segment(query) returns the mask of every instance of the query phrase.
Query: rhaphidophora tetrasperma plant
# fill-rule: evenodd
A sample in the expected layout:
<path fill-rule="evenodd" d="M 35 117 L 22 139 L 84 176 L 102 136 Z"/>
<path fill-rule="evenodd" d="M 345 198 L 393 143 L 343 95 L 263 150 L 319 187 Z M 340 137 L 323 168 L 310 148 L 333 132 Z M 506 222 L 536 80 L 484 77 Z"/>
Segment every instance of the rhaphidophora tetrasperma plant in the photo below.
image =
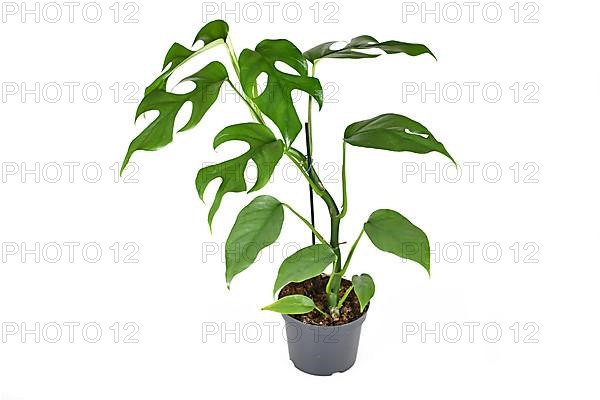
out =
<path fill-rule="evenodd" d="M 300 219 L 314 234 L 320 243 L 302 249 L 284 260 L 279 269 L 274 288 L 274 294 L 289 283 L 304 281 L 322 274 L 329 265 L 333 265 L 326 288 L 327 308 L 317 310 L 336 319 L 344 302 L 353 289 L 358 299 L 362 313 L 375 292 L 374 282 L 368 274 L 353 275 L 351 286 L 341 294 L 340 285 L 358 243 L 365 232 L 376 248 L 416 262 L 430 272 L 430 253 L 428 239 L 424 232 L 396 211 L 382 209 L 373 212 L 359 233 L 344 261 L 339 246 L 340 222 L 347 212 L 345 161 L 347 145 L 401 152 L 425 153 L 438 152 L 453 160 L 442 144 L 420 123 L 398 114 L 385 114 L 351 124 L 346 128 L 341 145 L 343 154 L 342 181 L 343 202 L 340 208 L 322 182 L 306 155 L 293 146 L 302 126 L 290 93 L 295 89 L 308 93 L 308 150 L 312 145 L 311 113 L 314 99 L 321 108 L 323 101 L 322 87 L 315 75 L 315 68 L 320 61 L 327 58 L 359 59 L 377 57 L 371 50 L 376 49 L 388 54 L 403 53 L 414 56 L 431 53 L 427 46 L 396 41 L 379 42 L 371 36 L 358 36 L 342 47 L 333 46 L 336 42 L 323 43 L 303 53 L 288 40 L 263 40 L 254 50 L 244 49 L 238 57 L 233 48 L 227 23 L 219 19 L 206 24 L 196 36 L 194 43 L 202 41 L 202 48 L 193 51 L 175 42 L 169 50 L 164 61 L 163 71 L 147 89 L 135 117 L 155 109 L 159 114 L 130 144 L 123 165 L 124 169 L 135 150 L 157 150 L 172 141 L 176 116 L 185 103 L 190 102 L 193 107 L 188 121 L 179 132 L 194 128 L 217 99 L 221 87 L 225 82 L 234 89 L 248 108 L 254 121 L 226 127 L 214 137 L 214 148 L 228 141 L 244 141 L 250 146 L 246 153 L 227 161 L 200 169 L 196 179 L 196 187 L 201 199 L 209 183 L 216 179 L 221 180 L 207 218 L 210 226 L 225 194 L 247 191 L 244 172 L 251 159 L 258 169 L 257 180 L 247 193 L 258 191 L 267 184 L 278 162 L 285 156 L 293 162 L 328 208 L 330 219 L 330 237 L 327 241 L 309 221 L 288 205 L 270 196 L 258 196 L 241 210 L 226 242 L 226 281 L 228 286 L 233 278 L 252 264 L 261 250 L 275 242 L 281 231 L 285 208 Z M 183 80 L 194 83 L 194 89 L 182 95 L 167 91 L 167 81 L 174 71 L 199 54 L 218 45 L 224 45 L 228 52 L 235 76 L 241 87 L 239 91 L 224 65 L 216 60 Z M 288 295 L 263 308 L 286 314 L 304 314 L 317 307 L 311 298 L 301 295 Z M 263 73 L 267 75 L 266 87 L 259 93 L 257 79 Z M 285 73 L 275 65 L 282 61 L 298 74 Z M 271 120 L 279 132 L 275 134 L 266 121 L 266 117 Z"/>

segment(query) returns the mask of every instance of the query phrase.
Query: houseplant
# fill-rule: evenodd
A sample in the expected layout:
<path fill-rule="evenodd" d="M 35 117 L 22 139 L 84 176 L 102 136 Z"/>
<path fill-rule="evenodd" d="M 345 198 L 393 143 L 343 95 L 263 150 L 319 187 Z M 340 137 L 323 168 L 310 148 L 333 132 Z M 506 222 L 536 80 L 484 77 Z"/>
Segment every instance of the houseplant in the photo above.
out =
<path fill-rule="evenodd" d="M 377 49 L 386 54 L 404 53 L 413 56 L 432 53 L 426 46 L 395 41 L 380 42 L 369 36 L 356 37 L 342 47 L 334 47 L 335 42 L 323 43 L 303 53 L 288 40 L 263 40 L 254 50 L 244 49 L 238 57 L 233 48 L 227 23 L 220 19 L 206 24 L 197 34 L 194 43 L 203 42 L 199 50 L 191 50 L 175 42 L 168 51 L 161 74 L 150 84 L 137 110 L 136 117 L 154 109 L 160 113 L 130 144 L 122 168 L 123 170 L 136 150 L 157 150 L 173 141 L 175 117 L 186 102 L 192 102 L 191 116 L 180 132 L 194 128 L 216 100 L 223 84 L 231 85 L 250 111 L 253 121 L 228 126 L 214 137 L 214 148 L 228 141 L 243 141 L 249 145 L 247 152 L 233 159 L 200 169 L 196 179 L 196 187 L 201 200 L 209 183 L 216 179 L 222 179 L 207 217 L 210 226 L 225 194 L 262 189 L 268 182 L 278 162 L 285 156 L 294 163 L 317 196 L 321 198 L 329 211 L 330 236 L 328 240 L 304 217 L 288 204 L 266 195 L 258 196 L 239 212 L 226 243 L 226 282 L 228 287 L 234 277 L 252 264 L 261 250 L 275 242 L 279 235 L 286 211 L 295 216 L 313 232 L 313 245 L 303 248 L 283 261 L 276 277 L 273 294 L 279 293 L 278 300 L 262 309 L 283 313 L 287 327 L 293 327 L 305 334 L 295 341 L 288 340 L 290 356 L 298 368 L 313 374 L 326 375 L 350 368 L 355 360 L 361 326 L 368 305 L 375 292 L 374 280 L 366 273 L 353 275 L 350 281 L 344 278 L 357 245 L 365 234 L 378 249 L 417 262 L 430 273 L 429 242 L 424 232 L 396 211 L 375 210 L 364 224 L 344 259 L 339 244 L 340 223 L 348 211 L 345 170 L 347 145 L 401 152 L 425 153 L 438 152 L 453 160 L 442 144 L 420 123 L 398 114 L 385 114 L 351 124 L 346 128 L 341 145 L 343 156 L 342 179 L 342 206 L 338 205 L 311 165 L 313 103 L 324 104 L 321 86 L 314 69 L 321 60 L 336 58 L 359 59 L 379 56 L 366 50 Z M 195 56 L 219 45 L 227 48 L 235 78 L 242 85 L 239 90 L 223 64 L 213 61 L 184 80 L 194 83 L 194 89 L 184 95 L 167 91 L 167 81 L 173 72 Z M 295 88 L 308 94 L 307 155 L 293 146 L 303 127 L 290 94 Z M 248 190 L 244 171 L 250 159 L 257 165 L 258 175 L 255 184 Z M 257 78 L 263 72 L 269 77 L 265 88 L 259 93 Z M 284 62 L 298 74 L 289 74 L 278 70 L 276 62 Z M 320 332 L 307 340 L 309 328 L 319 326 Z M 312 340 L 327 335 L 330 340 Z"/>

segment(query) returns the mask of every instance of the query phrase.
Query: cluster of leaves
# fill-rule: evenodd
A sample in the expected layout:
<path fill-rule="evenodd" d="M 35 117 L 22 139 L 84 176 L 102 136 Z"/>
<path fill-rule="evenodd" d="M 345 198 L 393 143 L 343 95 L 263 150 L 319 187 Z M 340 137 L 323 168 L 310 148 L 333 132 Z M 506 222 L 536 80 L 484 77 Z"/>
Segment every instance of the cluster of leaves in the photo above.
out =
<path fill-rule="evenodd" d="M 286 156 L 296 163 L 312 186 L 328 205 L 332 220 L 342 218 L 346 211 L 345 172 L 343 178 L 344 204 L 342 213 L 335 215 L 336 205 L 314 172 L 309 170 L 305 155 L 292 146 L 303 127 L 291 97 L 292 90 L 302 90 L 321 107 L 323 100 L 321 84 L 308 67 L 328 58 L 349 59 L 372 58 L 380 56 L 364 50 L 378 49 L 387 54 L 403 53 L 413 56 L 432 53 L 425 45 L 391 41 L 380 42 L 370 36 L 358 36 L 340 48 L 334 49 L 335 42 L 323 43 L 303 53 L 288 40 L 263 40 L 253 50 L 245 49 L 237 56 L 229 40 L 229 28 L 226 22 L 218 20 L 205 25 L 197 34 L 194 43 L 203 42 L 199 50 L 191 50 L 178 43 L 172 45 L 165 58 L 162 72 L 148 87 L 136 113 L 136 118 L 149 111 L 158 111 L 158 116 L 131 142 L 123 164 L 124 169 L 134 152 L 157 150 L 173 141 L 175 118 L 186 102 L 192 103 L 191 115 L 180 132 L 195 128 L 214 103 L 223 84 L 230 84 L 242 97 L 255 121 L 228 126 L 214 137 L 214 149 L 228 141 L 243 141 L 250 147 L 244 154 L 227 161 L 200 169 L 196 179 L 196 188 L 201 199 L 212 180 L 219 179 L 220 183 L 208 215 L 210 225 L 224 197 L 227 193 L 254 192 L 266 186 L 279 160 Z M 275 242 L 280 234 L 286 209 L 294 214 L 316 234 L 320 243 L 302 249 L 284 260 L 279 269 L 273 289 L 273 295 L 290 282 L 301 282 L 321 274 L 333 264 L 330 283 L 334 288 L 346 271 L 357 244 L 364 232 L 378 249 L 418 263 L 430 272 L 430 255 L 428 239 L 424 232 L 399 213 L 392 210 L 376 210 L 366 221 L 351 249 L 342 269 L 337 237 L 328 241 L 303 217 L 290 206 L 271 196 L 263 195 L 255 198 L 239 212 L 226 243 L 226 280 L 228 287 L 234 277 L 249 267 L 256 259 L 261 250 Z M 353 123 L 346 128 L 342 144 L 355 146 L 399 152 L 427 153 L 437 152 L 453 160 L 442 144 L 420 123 L 398 114 L 383 114 L 370 119 Z M 224 45 L 229 53 L 234 71 L 242 90 L 238 91 L 232 82 L 225 65 L 215 60 L 183 80 L 194 83 L 194 89 L 184 95 L 167 91 L 167 82 L 174 71 L 199 54 L 217 45 Z M 339 299 L 336 291 L 329 312 L 339 308 L 352 290 L 356 293 L 363 311 L 375 293 L 374 280 L 367 274 L 353 275 L 351 288 Z M 297 314 L 311 311 L 317 307 L 310 298 L 298 295 L 284 297 L 264 308 L 286 314 Z M 251 159 L 259 169 L 256 181 L 249 190 L 243 173 Z M 258 94 L 257 79 L 264 72 L 267 76 L 266 88 Z M 285 73 L 275 66 L 280 61 L 294 70 L 296 74 Z M 277 136 L 265 121 L 266 115 L 277 129 Z"/>

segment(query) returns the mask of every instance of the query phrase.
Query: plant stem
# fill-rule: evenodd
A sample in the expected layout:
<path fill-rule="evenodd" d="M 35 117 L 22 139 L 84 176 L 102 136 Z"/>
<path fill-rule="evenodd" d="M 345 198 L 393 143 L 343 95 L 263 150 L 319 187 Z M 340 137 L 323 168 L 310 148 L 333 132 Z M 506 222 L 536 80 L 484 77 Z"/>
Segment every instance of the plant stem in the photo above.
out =
<path fill-rule="evenodd" d="M 318 307 L 315 304 L 315 309 L 324 316 L 327 317 L 330 315 L 328 314 L 323 311 Z"/>
<path fill-rule="evenodd" d="M 323 185 L 314 168 L 311 168 L 308 172 L 309 178 L 317 184 L 321 189 L 321 193 L 317 193 L 323 200 L 327 206 L 329 211 L 331 224 L 330 237 L 330 244 L 335 253 L 338 258 L 334 266 L 334 272 L 339 272 L 341 269 L 341 256 L 339 248 L 339 233 L 340 221 L 338 217 L 339 211 L 334 199 Z"/>
<path fill-rule="evenodd" d="M 342 268 L 342 258 L 339 246 L 339 239 L 340 219 L 338 218 L 339 212 L 338 208 L 332 196 L 323 186 L 319 178 L 314 169 L 310 169 L 309 176 L 323 187 L 323 191 L 320 196 L 327 205 L 330 216 L 330 245 L 333 250 L 336 257 L 333 268 L 332 277 L 340 272 Z M 331 281 L 330 290 L 328 294 L 328 306 L 332 308 L 336 307 L 339 297 L 339 292 L 341 280 L 334 277 Z"/>
<path fill-rule="evenodd" d="M 250 110 L 254 118 L 261 124 L 266 125 L 261 112 L 259 108 L 252 102 L 241 92 L 234 85 L 228 77 L 227 80 L 232 87 L 235 91 L 244 101 Z M 237 77 L 241 85 L 241 72 L 240 68 L 234 48 L 232 40 L 228 37 L 225 43 L 230 59 Z"/>
<path fill-rule="evenodd" d="M 255 109 L 249 101 L 236 87 L 232 81 L 228 78 L 227 77 L 227 81 L 234 90 L 242 99 L 248 107 L 251 112 L 253 116 L 257 121 L 258 122 L 264 125 L 264 121 L 261 116 Z"/>
<path fill-rule="evenodd" d="M 363 227 L 360 232 L 357 238 L 353 244 L 350 251 L 349 252 L 345 263 L 343 268 L 340 272 L 341 276 L 345 274 L 349 266 L 351 259 L 356 248 L 361 238 L 364 233 L 364 227 Z"/>
<path fill-rule="evenodd" d="M 343 199 L 342 208 L 341 212 L 338 217 L 340 219 L 344 218 L 347 212 L 347 201 L 346 178 L 346 143 L 344 140 L 343 144 L 342 157 L 342 185 Z"/>
<path fill-rule="evenodd" d="M 339 211 L 334 199 L 323 185 L 314 168 L 307 171 L 306 166 L 306 161 L 303 156 L 296 150 L 291 148 L 286 153 L 288 157 L 292 160 L 307 180 L 317 195 L 322 198 L 329 210 L 331 227 L 330 232 L 331 234 L 329 243 L 336 256 L 332 273 L 332 278 L 328 285 L 328 296 L 328 305 L 331 307 L 335 307 L 339 299 L 339 291 L 341 280 L 333 278 L 333 275 L 338 275 L 342 268 L 342 259 L 339 247 L 339 232 L 340 224 Z M 303 159 L 298 160 L 299 156 Z"/>
<path fill-rule="evenodd" d="M 308 99 L 308 113 L 307 111 L 308 125 L 309 145 L 311 149 L 313 149 L 312 132 L 312 106 L 313 98 L 309 94 Z M 310 76 L 310 77 L 314 77 L 315 75 L 316 67 L 316 63 L 313 63 L 311 67 Z"/>
<path fill-rule="evenodd" d="M 315 192 L 316 193 L 321 197 L 324 188 L 318 186 L 318 183 L 315 183 L 311 178 L 305 168 L 301 163 L 301 162 L 297 160 L 295 155 L 292 155 L 292 152 L 288 151 L 287 150 L 285 154 L 288 156 L 288 157 L 296 166 L 307 180 Z"/>
<path fill-rule="evenodd" d="M 233 47 L 233 43 L 229 37 L 228 35 L 226 42 L 225 40 L 225 44 L 227 48 L 229 56 L 237 76 L 240 77 L 240 69 L 239 64 L 237 60 L 237 56 L 236 55 Z"/>
<path fill-rule="evenodd" d="M 350 286 L 339 301 L 337 305 L 338 310 L 340 307 L 341 309 L 341 307 L 351 292 L 354 288 L 354 286 Z"/>
<path fill-rule="evenodd" d="M 312 151 L 311 144 L 309 139 L 310 133 L 309 124 L 307 122 L 305 126 L 306 146 L 307 152 L 307 166 L 308 172 L 313 167 L 312 162 Z M 315 226 L 314 201 L 314 194 L 311 186 L 309 184 L 309 201 L 310 209 L 311 225 Z M 315 236 L 313 233 L 311 236 L 313 246 L 315 243 Z"/>
<path fill-rule="evenodd" d="M 287 208 L 301 220 L 314 234 L 322 243 L 328 246 L 329 246 L 329 244 L 324 238 L 316 229 L 312 224 L 301 215 L 297 212 L 289 205 L 285 203 L 282 203 L 283 206 Z"/>

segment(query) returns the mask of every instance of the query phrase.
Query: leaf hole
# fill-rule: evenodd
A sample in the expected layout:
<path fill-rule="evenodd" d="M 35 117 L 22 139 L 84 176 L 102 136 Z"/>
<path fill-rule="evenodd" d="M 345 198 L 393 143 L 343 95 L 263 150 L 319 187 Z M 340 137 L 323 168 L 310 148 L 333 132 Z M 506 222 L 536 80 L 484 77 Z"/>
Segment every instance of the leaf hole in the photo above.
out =
<path fill-rule="evenodd" d="M 183 81 L 175 85 L 172 89 L 172 93 L 177 94 L 187 94 L 191 92 L 196 88 L 196 84 L 194 82 L 190 81 Z"/>
<path fill-rule="evenodd" d="M 174 132 L 178 132 L 182 128 L 185 126 L 190 119 L 193 107 L 192 101 L 186 101 L 180 109 L 177 114 L 175 118 L 174 128 Z"/>
<path fill-rule="evenodd" d="M 296 104 L 297 103 L 301 102 L 304 96 L 304 92 L 298 89 L 292 89 L 290 93 L 290 95 L 292 102 Z"/>
<path fill-rule="evenodd" d="M 285 73 L 291 75 L 300 76 L 300 75 L 296 70 L 286 63 L 285 63 L 281 61 L 276 61 L 274 65 L 277 70 L 283 73 Z"/>
<path fill-rule="evenodd" d="M 337 41 L 339 42 L 332 43 L 329 47 L 329 49 L 333 51 L 337 51 L 342 49 L 347 46 L 348 42 L 342 41 Z"/>
<path fill-rule="evenodd" d="M 150 110 L 146 112 L 142 114 L 141 114 L 137 120 L 137 122 L 141 121 L 145 122 L 143 127 L 145 130 L 145 127 L 155 120 L 159 115 L 160 114 L 158 110 Z"/>
<path fill-rule="evenodd" d="M 257 97 L 261 95 L 262 95 L 266 88 L 268 83 L 268 74 L 265 72 L 261 72 L 258 76 L 256 80 L 257 92 Z"/>
<path fill-rule="evenodd" d="M 410 130 L 407 128 L 405 128 L 404 132 L 408 134 L 416 135 L 426 139 L 429 138 L 430 135 L 426 133 L 414 132 Z"/>
<path fill-rule="evenodd" d="M 253 187 L 258 177 L 258 168 L 256 164 L 252 158 L 248 162 L 244 171 L 244 177 L 247 183 L 249 188 Z"/>
<path fill-rule="evenodd" d="M 223 181 L 222 177 L 218 177 L 209 182 L 205 189 L 203 197 L 203 201 L 207 204 L 212 204 L 221 185 Z M 202 168 L 207 167 L 215 164 L 207 164 L 202 164 Z"/>

